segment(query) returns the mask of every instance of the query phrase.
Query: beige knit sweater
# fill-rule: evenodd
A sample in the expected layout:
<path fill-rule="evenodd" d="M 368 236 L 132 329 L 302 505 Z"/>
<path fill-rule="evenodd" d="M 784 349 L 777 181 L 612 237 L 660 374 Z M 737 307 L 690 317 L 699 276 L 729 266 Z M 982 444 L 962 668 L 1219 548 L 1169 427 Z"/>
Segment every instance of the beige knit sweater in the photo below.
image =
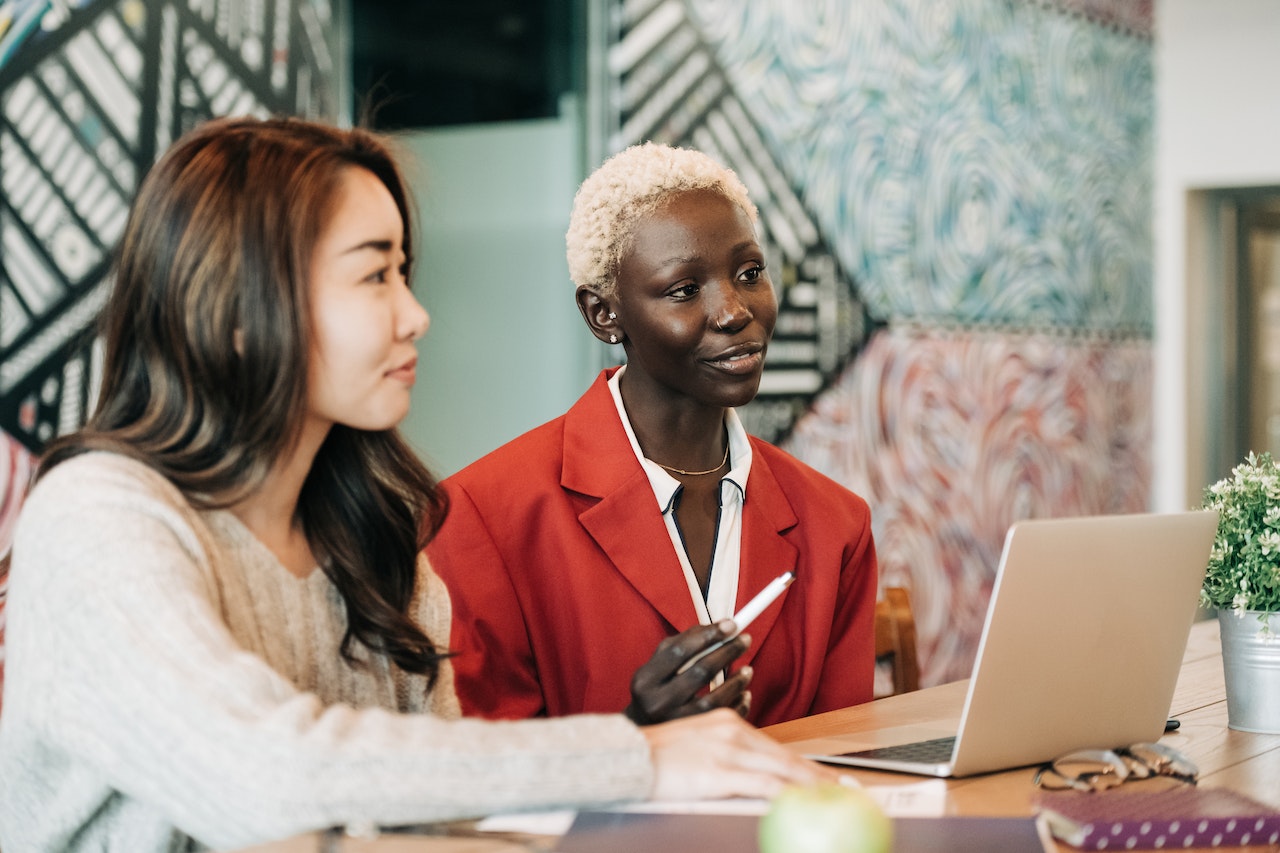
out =
<path fill-rule="evenodd" d="M 0 846 L 6 853 L 75 850 L 161 851 L 245 846 L 317 828 L 356 822 L 403 824 L 528 808 L 642 799 L 654 775 L 644 737 L 620 715 L 500 723 L 459 719 L 450 665 L 443 664 L 435 690 L 428 692 L 424 679 L 392 670 L 383 659 L 363 655 L 367 667 L 349 666 L 337 652 L 346 621 L 340 597 L 320 570 L 301 580 L 290 573 L 227 511 L 195 511 L 166 479 L 138 462 L 98 452 L 61 464 L 40 482 L 24 505 L 13 547 L 3 709 L 0 719 Z M 430 637 L 448 638 L 448 594 L 423 559 L 416 612 Z"/>

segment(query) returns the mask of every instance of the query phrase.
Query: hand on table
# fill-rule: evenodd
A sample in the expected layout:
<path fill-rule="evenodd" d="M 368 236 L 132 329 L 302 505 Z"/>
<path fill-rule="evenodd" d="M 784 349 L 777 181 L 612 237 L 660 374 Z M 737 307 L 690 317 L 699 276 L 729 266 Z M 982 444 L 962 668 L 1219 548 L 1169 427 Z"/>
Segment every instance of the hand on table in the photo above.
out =
<path fill-rule="evenodd" d="M 662 641 L 651 659 L 637 670 L 631 681 L 631 702 L 624 713 L 638 725 L 647 725 L 699 714 L 721 707 L 732 708 L 744 717 L 750 706 L 750 693 L 746 690 L 753 672 L 746 666 L 724 680 L 721 685 L 703 695 L 698 695 L 715 676 L 745 652 L 751 640 L 748 635 L 740 635 L 699 659 L 682 672 L 681 668 L 701 652 L 732 635 L 735 627 L 731 620 L 723 620 L 711 625 L 699 625 Z"/>
<path fill-rule="evenodd" d="M 772 799 L 787 785 L 804 785 L 838 781 L 839 775 L 834 770 L 804 759 L 782 746 L 741 719 L 728 709 L 718 709 L 702 715 L 641 728 L 649 743 L 655 770 L 655 782 L 651 797 L 656 800 L 681 800 L 738 797 Z"/>

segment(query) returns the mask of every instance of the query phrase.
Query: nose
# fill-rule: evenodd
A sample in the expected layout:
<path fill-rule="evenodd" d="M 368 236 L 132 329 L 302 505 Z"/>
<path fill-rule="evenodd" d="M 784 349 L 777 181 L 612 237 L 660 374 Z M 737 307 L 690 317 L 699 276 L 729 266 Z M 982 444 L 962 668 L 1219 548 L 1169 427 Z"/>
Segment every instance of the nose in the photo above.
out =
<path fill-rule="evenodd" d="M 708 301 L 710 325 L 717 331 L 737 332 L 750 322 L 753 316 L 750 306 L 744 296 L 732 282 L 727 282 L 716 288 L 717 298 Z"/>
<path fill-rule="evenodd" d="M 399 315 L 399 332 L 403 338 L 415 341 L 423 337 L 426 333 L 430 325 L 430 316 L 406 285 L 402 290 L 404 303 Z"/>

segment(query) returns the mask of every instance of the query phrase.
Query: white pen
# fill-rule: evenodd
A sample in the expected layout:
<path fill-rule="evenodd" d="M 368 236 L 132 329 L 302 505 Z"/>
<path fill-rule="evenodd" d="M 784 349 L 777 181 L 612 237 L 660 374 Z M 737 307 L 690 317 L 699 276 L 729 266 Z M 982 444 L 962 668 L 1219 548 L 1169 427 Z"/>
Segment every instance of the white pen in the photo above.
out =
<path fill-rule="evenodd" d="M 682 664 L 677 670 L 677 674 L 683 673 L 700 659 L 713 652 L 740 635 L 762 612 L 768 608 L 795 579 L 794 572 L 788 571 L 774 579 L 736 613 L 733 618 L 735 627 L 732 633 L 724 639 L 713 644 Z"/>
<path fill-rule="evenodd" d="M 795 577 L 793 572 L 787 571 L 772 581 L 736 613 L 733 618 L 736 628 L 733 636 L 737 636 L 766 609 L 775 601 L 778 597 L 793 581 Z"/>

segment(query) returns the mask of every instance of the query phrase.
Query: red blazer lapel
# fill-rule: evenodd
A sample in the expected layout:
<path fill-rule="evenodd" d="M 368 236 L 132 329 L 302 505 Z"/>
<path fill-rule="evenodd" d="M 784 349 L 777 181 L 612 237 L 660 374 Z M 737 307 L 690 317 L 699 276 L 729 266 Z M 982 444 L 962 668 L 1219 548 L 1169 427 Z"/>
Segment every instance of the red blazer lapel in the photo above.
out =
<path fill-rule="evenodd" d="M 600 500 L 579 515 L 580 521 L 614 566 L 678 633 L 698 623 L 698 616 L 651 487 L 632 449 L 605 381 L 612 370 L 601 374 L 589 390 L 566 414 L 561 485 L 566 489 Z"/>
<path fill-rule="evenodd" d="M 647 479 L 641 472 L 620 489 L 610 494 L 578 517 L 586 530 L 605 552 L 615 567 L 629 582 L 662 616 L 675 632 L 683 631 L 699 622 L 681 566 L 671 546 L 669 536 Z"/>
<path fill-rule="evenodd" d="M 799 550 L 783 535 L 798 524 L 797 516 L 760 452 L 754 452 L 743 512 L 743 527 L 738 591 L 736 608 L 740 608 L 783 571 L 797 571 Z M 761 615 L 745 630 L 752 638 L 751 646 L 737 664 L 744 665 L 751 663 L 765 638 L 776 622 L 783 607 L 795 584 Z"/>

